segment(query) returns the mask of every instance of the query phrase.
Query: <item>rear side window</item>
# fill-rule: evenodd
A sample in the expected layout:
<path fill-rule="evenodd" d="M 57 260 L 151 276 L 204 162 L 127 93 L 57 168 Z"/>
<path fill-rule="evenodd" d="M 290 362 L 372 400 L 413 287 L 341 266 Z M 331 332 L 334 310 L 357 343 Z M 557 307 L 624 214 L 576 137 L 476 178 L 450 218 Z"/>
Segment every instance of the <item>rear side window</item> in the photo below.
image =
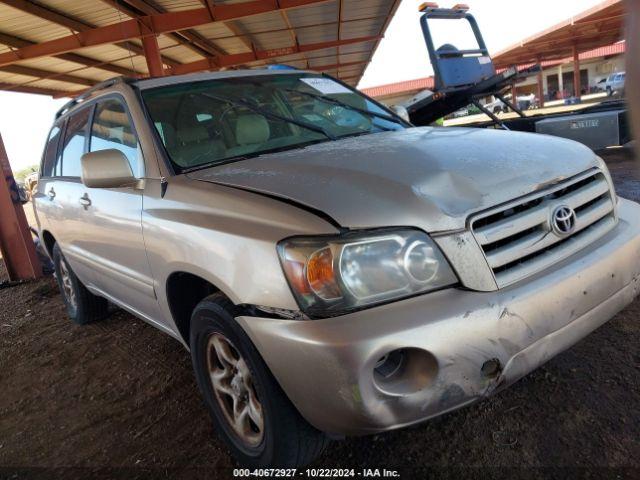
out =
<path fill-rule="evenodd" d="M 81 177 L 81 165 L 80 161 L 81 157 L 85 152 L 85 143 L 90 112 L 91 108 L 85 108 L 72 115 L 68 121 L 66 129 L 62 153 L 62 176 L 67 177 Z"/>
<path fill-rule="evenodd" d="M 133 174 L 139 178 L 143 176 L 143 163 L 141 157 L 138 139 L 133 129 L 126 109 L 123 103 L 116 99 L 109 99 L 98 103 L 95 113 L 91 131 L 90 152 L 108 149 L 116 149 L 122 152 L 126 156 L 129 161 Z"/>
<path fill-rule="evenodd" d="M 58 149 L 58 145 L 61 135 L 61 131 L 60 127 L 56 125 L 51 129 L 43 155 L 41 172 L 41 176 L 46 177 L 54 176 L 54 168 L 58 159 L 57 153 Z"/>

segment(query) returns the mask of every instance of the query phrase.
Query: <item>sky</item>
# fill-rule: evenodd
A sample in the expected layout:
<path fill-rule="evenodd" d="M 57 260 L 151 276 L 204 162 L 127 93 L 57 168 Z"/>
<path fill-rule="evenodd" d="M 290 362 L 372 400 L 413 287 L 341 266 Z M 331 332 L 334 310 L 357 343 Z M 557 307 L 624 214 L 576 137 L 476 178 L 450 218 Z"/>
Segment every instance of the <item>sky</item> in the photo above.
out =
<path fill-rule="evenodd" d="M 598 4 L 602 0 L 465 0 L 477 20 L 490 53 L 495 53 L 521 40 Z M 423 0 L 403 0 L 358 87 L 363 88 L 430 76 L 432 72 L 420 26 L 418 7 Z M 0 130 L 12 167 L 15 171 L 39 163 L 45 140 L 56 112 L 68 99 L 55 100 L 45 96 L 4 92 L 0 91 Z M 450 43 L 464 49 L 466 38 L 461 37 L 448 23 L 446 28 L 439 28 L 434 33 L 434 41 L 438 46 L 442 43 Z M 439 1 L 441 7 L 456 4 L 457 0 Z"/>

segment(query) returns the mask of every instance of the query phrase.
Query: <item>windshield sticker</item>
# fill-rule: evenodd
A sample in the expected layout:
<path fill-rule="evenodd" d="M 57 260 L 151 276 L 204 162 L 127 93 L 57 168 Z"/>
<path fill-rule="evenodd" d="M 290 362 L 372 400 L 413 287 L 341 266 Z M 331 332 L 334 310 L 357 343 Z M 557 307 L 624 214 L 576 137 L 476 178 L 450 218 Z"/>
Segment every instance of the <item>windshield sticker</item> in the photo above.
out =
<path fill-rule="evenodd" d="M 329 94 L 352 93 L 352 91 L 340 84 L 328 78 L 311 77 L 309 78 L 301 78 L 300 80 L 321 93 L 325 95 Z"/>

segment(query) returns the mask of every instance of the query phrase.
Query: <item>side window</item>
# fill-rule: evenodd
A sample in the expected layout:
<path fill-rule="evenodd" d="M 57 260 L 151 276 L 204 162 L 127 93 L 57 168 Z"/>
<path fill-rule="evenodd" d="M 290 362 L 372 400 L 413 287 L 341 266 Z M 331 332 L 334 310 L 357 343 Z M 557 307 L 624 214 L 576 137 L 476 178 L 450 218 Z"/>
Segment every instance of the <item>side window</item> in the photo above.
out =
<path fill-rule="evenodd" d="M 95 113 L 91 132 L 90 147 L 90 151 L 95 151 L 109 149 L 116 149 L 122 152 L 128 159 L 134 176 L 139 178 L 143 176 L 143 162 L 141 156 L 138 139 L 132 127 L 124 104 L 120 101 L 116 99 L 109 99 L 98 103 Z"/>
<path fill-rule="evenodd" d="M 54 167 L 58 158 L 57 153 L 59 140 L 61 135 L 61 131 L 60 127 L 56 125 L 51 129 L 44 151 L 42 161 L 41 176 L 46 177 L 54 176 Z"/>
<path fill-rule="evenodd" d="M 65 133 L 62 154 L 62 168 L 61 175 L 65 177 L 81 177 L 81 164 L 80 159 L 84 152 L 85 142 L 89 117 L 91 110 L 90 108 L 85 108 L 73 114 L 68 121 Z"/>

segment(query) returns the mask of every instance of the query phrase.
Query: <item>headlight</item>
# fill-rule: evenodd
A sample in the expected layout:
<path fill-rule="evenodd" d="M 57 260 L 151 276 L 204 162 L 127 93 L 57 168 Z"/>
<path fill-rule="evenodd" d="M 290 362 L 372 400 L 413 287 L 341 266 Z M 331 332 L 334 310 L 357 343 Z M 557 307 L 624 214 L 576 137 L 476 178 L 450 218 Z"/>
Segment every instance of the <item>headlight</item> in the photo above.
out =
<path fill-rule="evenodd" d="M 346 235 L 331 237 L 296 237 L 279 242 L 278 251 L 285 274 L 301 309 L 312 316 L 323 316 L 332 315 L 366 306 L 437 289 L 457 283 L 457 279 L 444 256 L 433 241 L 421 231 L 407 229 L 395 231 L 351 233 Z"/>

